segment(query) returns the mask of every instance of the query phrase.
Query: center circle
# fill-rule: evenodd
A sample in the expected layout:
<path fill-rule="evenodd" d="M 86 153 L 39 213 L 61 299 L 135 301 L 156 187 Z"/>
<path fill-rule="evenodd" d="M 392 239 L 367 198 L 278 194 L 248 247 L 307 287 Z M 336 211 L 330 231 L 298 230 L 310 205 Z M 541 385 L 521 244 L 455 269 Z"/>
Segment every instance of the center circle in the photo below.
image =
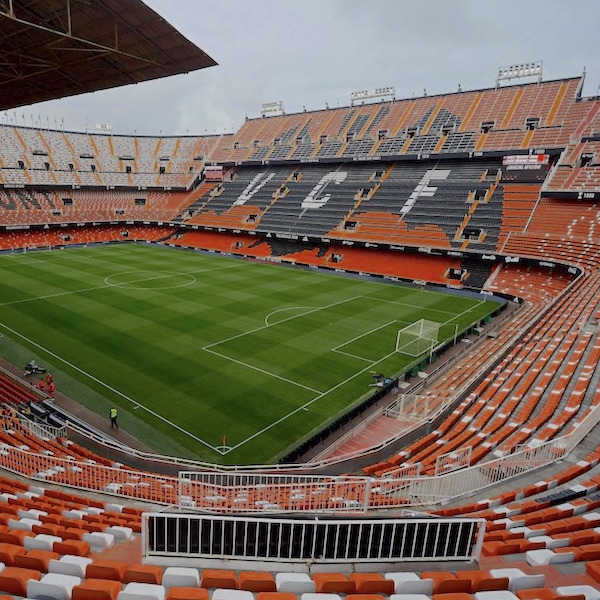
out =
<path fill-rule="evenodd" d="M 106 285 L 125 289 L 142 290 L 150 290 L 175 289 L 189 286 L 196 282 L 196 277 L 188 273 L 172 272 L 150 271 L 135 270 L 118 273 L 108 276 L 104 280 Z"/>

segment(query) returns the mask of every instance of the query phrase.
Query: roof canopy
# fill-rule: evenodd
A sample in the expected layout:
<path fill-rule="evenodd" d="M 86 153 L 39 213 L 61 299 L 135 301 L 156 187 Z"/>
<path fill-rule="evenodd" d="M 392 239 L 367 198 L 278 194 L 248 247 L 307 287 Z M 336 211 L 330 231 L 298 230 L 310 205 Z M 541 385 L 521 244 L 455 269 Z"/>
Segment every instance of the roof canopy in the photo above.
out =
<path fill-rule="evenodd" d="M 170 76 L 216 65 L 214 60 L 180 33 L 164 19 L 140 0 L 0 0 L 0 110 L 57 98 Z"/>

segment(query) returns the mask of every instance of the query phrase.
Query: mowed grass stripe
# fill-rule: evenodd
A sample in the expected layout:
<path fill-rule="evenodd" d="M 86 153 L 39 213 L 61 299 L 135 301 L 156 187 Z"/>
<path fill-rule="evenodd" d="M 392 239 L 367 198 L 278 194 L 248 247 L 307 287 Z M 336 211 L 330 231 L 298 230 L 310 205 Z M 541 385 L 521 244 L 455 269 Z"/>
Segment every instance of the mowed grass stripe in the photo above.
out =
<path fill-rule="evenodd" d="M 44 265 L 21 271 L 4 265 L 17 259 L 0 256 L 0 271 L 4 285 L 0 288 L 0 321 L 212 445 L 219 445 L 225 433 L 228 445 L 240 447 L 224 458 L 228 462 L 266 462 L 284 450 L 287 446 L 339 412 L 369 390 L 370 373 L 352 376 L 370 363 L 330 351 L 338 344 L 393 320 L 410 323 L 423 317 L 442 322 L 467 309 L 471 311 L 458 320 L 465 327 L 497 307 L 495 303 L 478 304 L 475 299 L 425 292 L 409 288 L 237 260 L 217 256 L 180 252 L 158 247 L 128 245 L 76 250 L 91 259 L 69 262 L 54 253 L 44 253 Z M 263 326 L 267 315 L 294 306 L 319 307 L 335 303 L 336 307 L 276 324 L 302 311 L 281 312 L 264 333 L 238 337 L 235 343 L 215 346 L 215 350 L 321 392 L 335 389 L 303 411 L 286 417 L 318 395 L 311 391 L 204 351 L 203 347 Z M 194 285 L 169 290 L 170 278 L 154 280 L 158 288 L 147 290 L 103 286 L 104 278 L 119 272 L 136 273 L 197 272 Z M 213 461 L 220 457 L 153 416 L 138 410 L 134 415 L 199 456 Z M 362 345 L 368 359 L 379 360 L 387 354 L 394 328 L 384 328 L 365 338 Z M 128 402 L 78 373 L 56 364 L 114 403 L 129 409 Z M 377 369 L 390 373 L 403 369 L 412 359 L 396 353 L 377 364 Z M 47 290 L 74 291 L 68 295 L 4 306 L 7 297 L 34 298 Z M 277 425 L 245 443 L 248 438 L 281 419 Z M 400 303 L 378 302 L 368 296 Z M 358 340 L 351 348 L 361 354 Z M 98 285 L 95 290 L 75 291 Z M 444 327 L 452 335 L 455 326 Z M 357 295 L 362 300 L 346 302 Z"/>

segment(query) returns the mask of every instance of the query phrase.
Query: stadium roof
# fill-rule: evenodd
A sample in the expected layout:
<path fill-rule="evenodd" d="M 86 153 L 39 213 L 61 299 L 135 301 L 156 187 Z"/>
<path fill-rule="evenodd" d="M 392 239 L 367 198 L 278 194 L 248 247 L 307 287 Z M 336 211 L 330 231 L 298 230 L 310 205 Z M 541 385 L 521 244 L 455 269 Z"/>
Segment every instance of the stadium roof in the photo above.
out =
<path fill-rule="evenodd" d="M 0 110 L 67 96 L 165 77 L 216 65 L 214 60 L 180 33 L 164 19 L 140 0 L 0 0 Z"/>

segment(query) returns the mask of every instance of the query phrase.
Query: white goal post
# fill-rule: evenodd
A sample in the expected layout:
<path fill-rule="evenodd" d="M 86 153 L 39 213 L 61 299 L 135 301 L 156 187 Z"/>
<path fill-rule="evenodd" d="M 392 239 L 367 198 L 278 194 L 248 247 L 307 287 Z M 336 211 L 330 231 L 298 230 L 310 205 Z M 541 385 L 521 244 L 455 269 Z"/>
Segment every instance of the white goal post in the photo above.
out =
<path fill-rule="evenodd" d="M 438 343 L 440 324 L 429 320 L 421 319 L 399 330 L 397 335 L 395 351 L 414 357 L 418 357 L 428 352 L 432 352 L 435 347 Z"/>

